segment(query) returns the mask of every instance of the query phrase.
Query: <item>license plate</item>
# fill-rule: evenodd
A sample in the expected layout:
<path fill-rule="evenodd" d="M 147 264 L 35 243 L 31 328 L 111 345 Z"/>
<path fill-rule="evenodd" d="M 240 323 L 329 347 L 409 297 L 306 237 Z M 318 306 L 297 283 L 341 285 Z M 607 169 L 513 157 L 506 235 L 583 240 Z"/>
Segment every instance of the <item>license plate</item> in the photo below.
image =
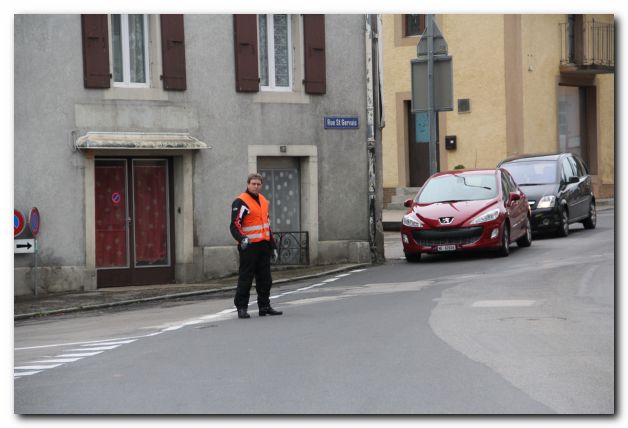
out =
<path fill-rule="evenodd" d="M 440 245 L 436 247 L 437 251 L 455 251 L 456 249 L 456 245 Z"/>

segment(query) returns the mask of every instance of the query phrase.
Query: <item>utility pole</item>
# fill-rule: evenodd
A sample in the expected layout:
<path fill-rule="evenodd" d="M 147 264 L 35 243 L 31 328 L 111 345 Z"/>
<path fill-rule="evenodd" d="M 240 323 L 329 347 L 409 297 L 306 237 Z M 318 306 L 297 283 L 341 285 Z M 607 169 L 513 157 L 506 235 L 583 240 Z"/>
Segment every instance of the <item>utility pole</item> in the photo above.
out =
<path fill-rule="evenodd" d="M 379 46 L 380 14 L 365 14 L 366 81 L 367 121 L 368 186 L 369 236 L 371 262 L 380 263 L 385 261 L 384 252 L 382 214 L 383 205 L 382 170 L 381 127 L 379 57 Z"/>
<path fill-rule="evenodd" d="M 436 116 L 434 90 L 434 34 L 433 15 L 429 13 L 426 18 L 427 54 L 428 93 L 428 106 L 429 140 L 429 172 L 430 176 L 437 172 L 436 127 Z"/>

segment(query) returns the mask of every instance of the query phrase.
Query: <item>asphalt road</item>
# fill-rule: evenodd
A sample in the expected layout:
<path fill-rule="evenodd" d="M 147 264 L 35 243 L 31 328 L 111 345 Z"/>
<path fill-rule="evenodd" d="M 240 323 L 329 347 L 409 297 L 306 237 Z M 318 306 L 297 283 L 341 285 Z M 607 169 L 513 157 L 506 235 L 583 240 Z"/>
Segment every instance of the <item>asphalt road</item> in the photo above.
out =
<path fill-rule="evenodd" d="M 21 414 L 161 414 L 553 414 L 612 414 L 614 410 L 614 210 L 598 214 L 598 228 L 589 232 L 574 224 L 568 238 L 538 238 L 529 249 L 513 247 L 508 259 L 482 254 L 424 256 L 419 264 L 408 264 L 403 259 L 398 233 L 386 234 L 387 264 L 273 288 L 273 306 L 285 312 L 283 316 L 258 318 L 255 303 L 251 305 L 252 319 L 239 321 L 234 314 L 230 294 L 203 300 L 172 301 L 138 308 L 16 322 L 15 327 L 14 411 Z"/>

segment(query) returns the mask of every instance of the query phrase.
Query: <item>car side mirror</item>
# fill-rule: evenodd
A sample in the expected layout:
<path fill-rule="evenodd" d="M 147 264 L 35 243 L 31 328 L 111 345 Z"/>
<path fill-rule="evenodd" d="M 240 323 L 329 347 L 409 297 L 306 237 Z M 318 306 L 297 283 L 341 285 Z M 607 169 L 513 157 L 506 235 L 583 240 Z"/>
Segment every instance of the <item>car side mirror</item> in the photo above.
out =
<path fill-rule="evenodd" d="M 521 195 L 519 193 L 515 192 L 510 192 L 509 195 L 509 200 L 512 202 L 517 201 L 521 199 Z"/>
<path fill-rule="evenodd" d="M 408 199 L 404 201 L 404 206 L 409 208 L 412 207 L 413 201 L 412 199 Z"/>

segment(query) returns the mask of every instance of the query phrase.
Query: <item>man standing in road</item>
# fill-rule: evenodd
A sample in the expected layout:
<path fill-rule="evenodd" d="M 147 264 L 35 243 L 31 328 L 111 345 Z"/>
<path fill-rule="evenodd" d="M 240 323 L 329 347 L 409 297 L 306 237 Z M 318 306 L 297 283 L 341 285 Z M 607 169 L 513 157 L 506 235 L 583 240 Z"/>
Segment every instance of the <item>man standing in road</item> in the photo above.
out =
<path fill-rule="evenodd" d="M 234 239 L 238 242 L 239 260 L 239 275 L 234 302 L 240 319 L 251 318 L 247 311 L 253 277 L 256 281 L 257 300 L 259 311 L 259 316 L 272 315 L 282 315 L 281 311 L 274 310 L 270 305 L 270 291 L 272 284 L 272 279 L 270 270 L 271 256 L 274 262 L 279 255 L 270 229 L 269 208 L 268 200 L 260 193 L 262 182 L 262 176 L 256 173 L 251 173 L 247 179 L 247 190 L 238 196 L 232 204 L 230 231 Z"/>

